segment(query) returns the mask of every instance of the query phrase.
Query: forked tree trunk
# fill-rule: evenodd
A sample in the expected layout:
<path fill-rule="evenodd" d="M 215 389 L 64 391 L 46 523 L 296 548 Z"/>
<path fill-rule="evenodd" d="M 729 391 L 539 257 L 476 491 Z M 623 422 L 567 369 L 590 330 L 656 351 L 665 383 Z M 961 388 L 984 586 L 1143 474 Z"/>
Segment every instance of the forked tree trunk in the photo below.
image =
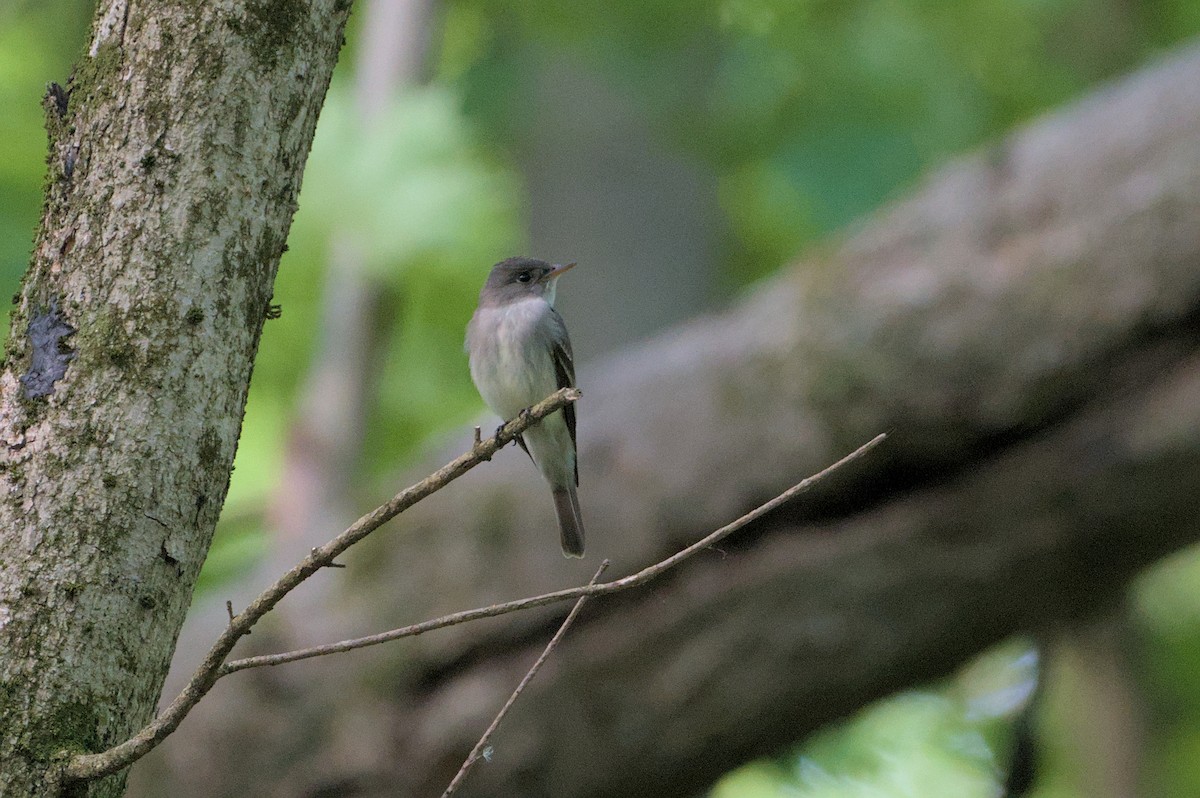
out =
<path fill-rule="evenodd" d="M 349 0 L 167 2 L 163 0 L 101 0 L 89 45 L 65 91 L 52 89 L 46 101 L 50 146 L 46 201 L 31 263 L 17 302 L 0 387 L 0 480 L 0 796 L 51 795 L 45 784 L 62 752 L 97 751 L 123 739 L 152 717 L 177 636 L 226 493 L 255 354 L 314 128 L 343 36 Z M 123 775 L 71 790 L 72 795 L 113 796 L 123 792 Z"/>

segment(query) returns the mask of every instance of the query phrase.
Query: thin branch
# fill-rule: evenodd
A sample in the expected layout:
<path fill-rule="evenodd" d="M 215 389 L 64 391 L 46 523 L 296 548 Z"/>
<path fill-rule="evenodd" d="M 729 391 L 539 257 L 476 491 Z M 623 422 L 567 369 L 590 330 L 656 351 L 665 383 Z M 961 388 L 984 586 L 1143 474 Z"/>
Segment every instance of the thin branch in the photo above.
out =
<path fill-rule="evenodd" d="M 277 665 L 315 657 L 354 650 L 424 633 L 446 627 L 585 596 L 603 595 L 642 585 L 684 561 L 703 549 L 712 547 L 729 535 L 790 500 L 839 469 L 862 457 L 884 440 L 887 434 L 880 434 L 850 454 L 731 523 L 711 533 L 702 539 L 671 556 L 631 575 L 609 582 L 572 588 L 456 613 L 423 622 L 368 636 L 276 654 L 255 656 L 231 661 L 221 668 L 220 676 L 250 668 Z"/>
<path fill-rule="evenodd" d="M 453 794 L 484 751 L 490 739 L 498 729 L 504 718 L 515 702 L 557 646 L 587 600 L 588 595 L 581 595 L 541 654 L 528 671 L 478 741 L 444 792 L 442 798 L 447 798 Z M 605 559 L 588 584 L 591 588 L 609 565 L 609 560 Z"/>
<path fill-rule="evenodd" d="M 610 582 L 583 586 L 454 614 L 377 635 L 296 651 L 224 662 L 235 643 L 289 592 L 322 568 L 335 566 L 334 559 L 387 521 L 491 457 L 529 427 L 581 396 L 577 389 L 564 388 L 531 408 L 529 412 L 505 423 L 496 435 L 473 443 L 472 449 L 364 516 L 323 546 L 314 548 L 306 558 L 281 577 L 232 620 L 219 637 L 182 691 L 157 718 L 128 740 L 100 753 L 72 756 L 56 776 L 68 782 L 95 779 L 118 772 L 149 752 L 166 738 L 221 677 L 246 668 L 273 665 L 369 646 L 453 625 L 571 599 L 610 593 L 640 586 L 797 496 L 835 471 L 862 457 L 887 437 L 882 433 L 844 458 L 727 525 L 673 555 L 634 574 Z"/>
<path fill-rule="evenodd" d="M 68 782 L 95 779 L 118 772 L 150 751 L 175 730 L 183 719 L 223 674 L 222 664 L 238 640 L 286 595 L 322 568 L 335 566 L 334 559 L 392 518 L 491 457 L 529 427 L 579 398 L 581 394 L 577 389 L 564 388 L 503 425 L 496 435 L 473 444 L 472 449 L 361 518 L 326 544 L 312 549 L 308 556 L 264 591 L 241 613 L 232 618 L 182 691 L 163 712 L 133 737 L 103 752 L 71 756 L 60 775 Z"/>

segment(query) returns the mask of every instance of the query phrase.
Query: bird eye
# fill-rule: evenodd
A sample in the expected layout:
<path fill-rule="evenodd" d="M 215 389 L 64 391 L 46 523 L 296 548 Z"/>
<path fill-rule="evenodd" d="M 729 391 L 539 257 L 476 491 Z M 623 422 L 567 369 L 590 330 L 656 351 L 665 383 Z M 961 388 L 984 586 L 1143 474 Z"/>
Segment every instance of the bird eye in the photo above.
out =
<path fill-rule="evenodd" d="M 532 277 L 530 272 L 525 271 L 518 274 L 516 279 L 520 282 L 527 283 L 531 281 Z"/>

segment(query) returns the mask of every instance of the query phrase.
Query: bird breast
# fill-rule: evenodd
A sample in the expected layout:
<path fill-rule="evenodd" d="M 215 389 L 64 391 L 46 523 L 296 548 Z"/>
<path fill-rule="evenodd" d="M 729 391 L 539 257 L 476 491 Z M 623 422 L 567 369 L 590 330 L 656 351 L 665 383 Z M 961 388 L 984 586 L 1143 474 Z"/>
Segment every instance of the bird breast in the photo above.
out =
<path fill-rule="evenodd" d="M 468 328 L 468 345 L 472 378 L 490 408 L 506 420 L 552 393 L 557 389 L 557 380 L 545 336 L 539 333 L 539 326 L 545 322 L 551 307 L 541 298 L 530 298 L 498 307 L 482 307 L 477 310 Z"/>

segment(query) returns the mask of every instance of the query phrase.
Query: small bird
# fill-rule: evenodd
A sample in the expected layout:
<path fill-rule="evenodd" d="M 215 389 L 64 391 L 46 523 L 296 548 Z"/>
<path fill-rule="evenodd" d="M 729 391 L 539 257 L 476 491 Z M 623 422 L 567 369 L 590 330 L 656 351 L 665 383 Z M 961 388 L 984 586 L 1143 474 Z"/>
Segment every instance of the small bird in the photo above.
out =
<path fill-rule="evenodd" d="M 507 421 L 562 387 L 576 387 L 571 343 L 563 320 L 554 307 L 557 279 L 576 264 L 556 265 L 527 257 L 513 257 L 494 265 L 480 293 L 479 304 L 467 328 L 466 345 L 472 378 L 483 399 L 493 411 Z M 576 419 L 574 403 L 568 405 L 528 429 L 516 439 L 551 486 L 561 534 L 561 544 L 565 557 L 582 557 L 584 553 L 584 532 L 577 495 Z"/>

